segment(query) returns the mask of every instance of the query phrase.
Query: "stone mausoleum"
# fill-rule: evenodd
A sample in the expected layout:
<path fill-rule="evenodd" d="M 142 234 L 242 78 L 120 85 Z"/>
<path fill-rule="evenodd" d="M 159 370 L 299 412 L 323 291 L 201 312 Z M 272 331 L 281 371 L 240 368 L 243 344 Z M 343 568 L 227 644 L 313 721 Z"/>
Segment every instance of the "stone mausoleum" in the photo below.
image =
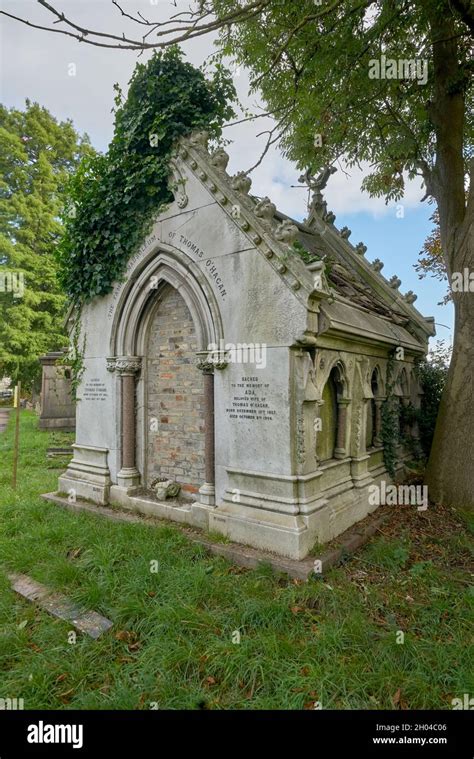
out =
<path fill-rule="evenodd" d="M 415 359 L 424 355 L 435 325 L 413 307 L 416 295 L 399 293 L 400 280 L 383 278 L 381 261 L 367 262 L 363 245 L 352 246 L 347 228 L 337 229 L 321 195 L 331 169 L 316 178 L 304 177 L 313 191 L 308 217 L 303 224 L 280 214 L 268 198 L 258 199 L 250 193 L 251 179 L 244 174 L 227 175 L 228 157 L 222 147 L 209 154 L 206 133 L 198 133 L 179 143 L 171 165 L 174 200 L 156 219 L 152 231 L 128 263 L 126 274 L 109 295 L 95 299 L 82 310 L 80 345 L 85 337 L 84 371 L 78 393 L 74 457 L 59 481 L 59 491 L 103 505 L 110 504 L 217 532 L 235 541 L 297 559 L 305 557 L 315 543 L 328 541 L 374 510 L 368 499 L 369 486 L 389 479 L 384 463 L 380 413 L 387 394 L 388 358 L 396 354 L 389 389 L 401 405 L 420 405 L 420 390 L 414 371 Z M 401 472 L 409 454 L 400 437 L 396 467 Z M 166 491 L 159 485 L 171 482 L 181 487 Z M 416 427 L 400 430 L 417 438 Z"/>

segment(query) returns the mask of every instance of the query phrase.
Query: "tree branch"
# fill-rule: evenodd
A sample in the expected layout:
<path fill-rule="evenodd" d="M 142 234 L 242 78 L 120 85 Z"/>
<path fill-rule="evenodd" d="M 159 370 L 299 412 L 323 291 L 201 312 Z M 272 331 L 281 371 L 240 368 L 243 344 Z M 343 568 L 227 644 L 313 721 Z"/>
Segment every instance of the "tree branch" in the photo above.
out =
<path fill-rule="evenodd" d="M 136 18 L 124 11 L 116 0 L 112 0 L 113 5 L 119 9 L 123 16 L 144 27 L 149 27 L 149 31 L 140 39 L 130 38 L 123 33 L 120 35 L 103 32 L 81 26 L 45 0 L 36 0 L 39 4 L 55 17 L 54 24 L 63 23 L 73 31 L 36 24 L 23 17 L 1 10 L 0 14 L 31 27 L 41 30 L 69 36 L 90 45 L 107 48 L 140 50 L 162 48 L 220 30 L 226 26 L 244 22 L 259 14 L 270 4 L 272 0 L 254 0 L 242 7 L 233 10 L 221 17 L 208 20 L 212 12 L 201 3 L 198 10 L 183 11 L 162 22 L 155 22 Z M 157 41 L 149 43 L 145 41 L 151 32 L 155 34 Z M 188 19 L 179 18 L 188 15 Z"/>

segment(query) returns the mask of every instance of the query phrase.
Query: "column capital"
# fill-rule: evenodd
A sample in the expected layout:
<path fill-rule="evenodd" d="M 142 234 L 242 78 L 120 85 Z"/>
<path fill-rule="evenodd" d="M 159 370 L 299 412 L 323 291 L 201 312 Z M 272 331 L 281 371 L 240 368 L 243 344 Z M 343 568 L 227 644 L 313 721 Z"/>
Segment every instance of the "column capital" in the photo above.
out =
<path fill-rule="evenodd" d="M 341 398 L 337 400 L 338 405 L 346 407 L 350 405 L 352 401 L 352 399 L 350 398 Z"/>
<path fill-rule="evenodd" d="M 115 370 L 122 376 L 131 375 L 135 375 L 140 372 L 142 364 L 142 358 L 135 356 L 122 356 L 115 359 Z"/>
<path fill-rule="evenodd" d="M 206 358 L 198 358 L 196 365 L 199 370 L 205 374 L 213 374 L 214 370 L 217 366 L 211 361 Z"/>
<path fill-rule="evenodd" d="M 205 374 L 213 374 L 215 370 L 222 370 L 226 368 L 229 362 L 226 358 L 225 353 L 221 352 L 208 351 L 210 352 L 201 352 L 197 354 L 197 359 L 196 364 L 197 368 Z"/>

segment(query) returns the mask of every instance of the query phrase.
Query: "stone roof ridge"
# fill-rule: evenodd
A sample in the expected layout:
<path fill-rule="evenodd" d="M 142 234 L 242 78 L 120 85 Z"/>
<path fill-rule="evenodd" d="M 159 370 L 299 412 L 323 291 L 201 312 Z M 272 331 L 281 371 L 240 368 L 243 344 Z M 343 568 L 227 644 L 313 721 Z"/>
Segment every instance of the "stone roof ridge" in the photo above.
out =
<path fill-rule="evenodd" d="M 346 226 L 339 229 L 334 225 L 335 214 L 327 211 L 325 202 L 317 215 L 314 208 L 307 220 L 300 222 L 277 210 L 276 206 L 267 196 L 258 198 L 249 194 L 253 180 L 242 170 L 231 176 L 226 172 L 230 157 L 223 147 L 218 147 L 212 152 L 208 151 L 209 133 L 203 129 L 179 140 L 177 153 L 232 217 L 241 229 L 273 265 L 291 289 L 297 293 L 301 288 L 314 293 L 314 277 L 303 260 L 296 255 L 293 245 L 301 232 L 312 235 L 346 253 L 343 257 L 367 284 L 372 280 L 375 287 L 384 291 L 388 305 L 397 306 L 410 318 L 420 325 L 427 334 L 433 334 L 433 319 L 424 317 L 413 305 L 417 297 L 411 290 L 403 295 L 398 291 L 402 281 L 395 275 L 388 281 L 381 273 L 384 264 L 377 258 L 371 263 L 364 258 L 368 246 L 361 242 L 354 246 L 349 240 L 352 231 Z M 322 297 L 330 295 L 323 277 Z M 205 167 L 200 166 L 190 152 L 203 160 Z M 178 204 L 182 206 L 182 193 L 177 196 Z M 368 283 L 364 274 L 370 279 Z"/>
<path fill-rule="evenodd" d="M 217 148 L 211 153 L 208 149 L 209 135 L 206 131 L 199 131 L 179 140 L 176 154 L 193 172 L 215 198 L 218 203 L 233 219 L 236 224 L 266 258 L 291 290 L 307 304 L 307 299 L 317 288 L 321 297 L 330 297 L 330 292 L 324 277 L 316 278 L 297 254 L 293 245 L 299 235 L 298 223 L 288 217 L 278 219 L 276 205 L 267 197 L 256 199 L 249 194 L 252 180 L 246 173 L 241 171 L 231 177 L 227 172 L 229 156 L 222 146 Z M 175 186 L 174 191 L 179 206 L 185 193 L 183 186 L 179 189 Z M 179 176 L 176 185 L 181 182 Z"/>
<path fill-rule="evenodd" d="M 362 241 L 354 245 L 348 240 L 352 233 L 351 229 L 345 226 L 339 229 L 334 223 L 336 218 L 335 214 L 326 210 L 325 201 L 320 214 L 313 208 L 308 218 L 302 222 L 296 221 L 278 211 L 276 216 L 289 218 L 297 225 L 300 231 L 317 236 L 323 240 L 328 228 L 339 237 L 346 250 L 350 250 L 352 257 L 355 253 L 358 259 L 357 263 L 364 257 L 367 251 L 367 247 Z M 373 271 L 384 285 L 392 290 L 396 300 L 408 316 L 415 317 L 417 322 L 422 322 L 426 332 L 432 331 L 433 317 L 424 317 L 413 305 L 418 296 L 411 290 L 403 294 L 398 291 L 402 283 L 395 274 L 388 280 L 381 272 L 385 264 L 377 257 L 372 263 L 364 259 L 363 267 L 367 272 L 367 267 Z"/>
<path fill-rule="evenodd" d="M 323 237 L 327 230 L 329 228 L 345 242 L 347 249 L 359 256 L 364 257 L 368 247 L 362 242 L 352 245 L 349 240 L 352 232 L 346 225 L 339 229 L 335 225 L 336 215 L 327 209 L 327 203 L 324 199 L 322 191 L 326 186 L 331 175 L 337 171 L 336 167 L 327 165 L 322 170 L 318 176 L 312 176 L 309 170 L 299 177 L 299 182 L 306 184 L 313 193 L 309 207 L 308 218 L 301 223 L 296 222 L 300 227 L 305 226 L 304 231 Z M 398 302 L 401 298 L 403 302 L 402 308 L 407 315 L 414 316 L 418 322 L 422 322 L 426 330 L 427 323 L 431 326 L 432 319 L 424 317 L 412 304 L 417 300 L 417 295 L 411 290 L 402 295 L 398 291 L 402 281 L 395 275 L 387 280 L 381 273 L 384 264 L 377 258 L 372 263 L 366 262 L 369 267 L 375 271 L 381 281 L 393 291 Z"/>

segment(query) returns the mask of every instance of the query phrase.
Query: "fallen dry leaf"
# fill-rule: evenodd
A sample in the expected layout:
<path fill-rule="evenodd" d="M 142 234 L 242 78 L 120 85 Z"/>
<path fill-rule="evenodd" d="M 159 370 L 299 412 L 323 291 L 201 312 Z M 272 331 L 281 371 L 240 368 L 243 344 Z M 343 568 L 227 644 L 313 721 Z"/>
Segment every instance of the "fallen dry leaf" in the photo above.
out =
<path fill-rule="evenodd" d="M 134 643 L 137 639 L 137 634 L 131 631 L 123 630 L 119 631 L 115 634 L 115 638 L 118 640 L 129 643 Z"/>
<path fill-rule="evenodd" d="M 67 703 L 71 700 L 72 696 L 74 693 L 74 688 L 71 688 L 71 689 L 60 694 L 59 694 L 58 698 L 60 699 L 62 703 Z"/>
<path fill-rule="evenodd" d="M 83 548 L 74 548 L 76 549 L 72 549 L 67 552 L 67 558 L 70 559 L 75 559 L 79 557 L 82 552 Z"/>
<path fill-rule="evenodd" d="M 122 656 L 118 658 L 117 661 L 122 664 L 134 663 L 136 661 L 133 657 L 127 656 Z"/>

